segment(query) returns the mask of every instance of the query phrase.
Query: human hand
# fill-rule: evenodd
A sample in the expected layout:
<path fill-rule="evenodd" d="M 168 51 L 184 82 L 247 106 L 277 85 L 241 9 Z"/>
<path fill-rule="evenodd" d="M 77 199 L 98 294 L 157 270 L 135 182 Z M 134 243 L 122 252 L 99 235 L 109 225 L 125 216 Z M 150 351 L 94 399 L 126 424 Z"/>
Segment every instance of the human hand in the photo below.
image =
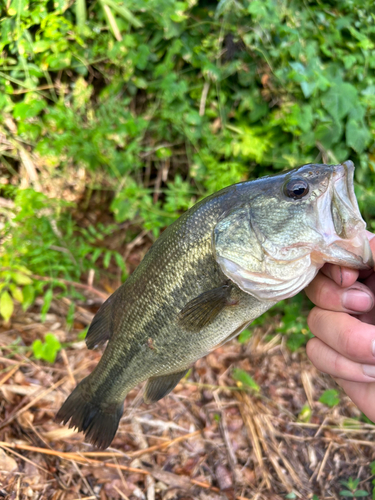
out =
<path fill-rule="evenodd" d="M 363 413 L 371 420 L 375 422 L 375 293 L 375 270 L 359 271 L 326 264 L 321 270 L 305 291 L 310 300 L 317 306 L 312 309 L 308 317 L 308 324 L 315 337 L 307 342 L 307 354 L 314 365 L 320 370 L 331 375 Z M 375 255 L 375 235 L 367 231 L 373 255 Z"/>

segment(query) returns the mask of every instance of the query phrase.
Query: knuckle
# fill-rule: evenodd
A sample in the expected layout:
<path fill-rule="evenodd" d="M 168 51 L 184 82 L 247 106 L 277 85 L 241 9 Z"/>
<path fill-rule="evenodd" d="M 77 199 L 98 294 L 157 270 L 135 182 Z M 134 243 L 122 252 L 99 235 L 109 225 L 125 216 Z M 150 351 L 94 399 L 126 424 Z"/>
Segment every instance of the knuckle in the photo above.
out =
<path fill-rule="evenodd" d="M 348 327 L 343 330 L 340 334 L 339 343 L 340 341 L 342 351 L 348 358 L 353 359 L 357 359 L 359 352 L 359 346 L 358 337 L 355 333 L 352 328 Z"/>
<path fill-rule="evenodd" d="M 329 372 L 331 375 L 338 376 L 342 376 L 345 372 L 345 358 L 338 353 L 335 353 L 335 354 L 332 361 L 332 366 L 333 370 Z"/>
<path fill-rule="evenodd" d="M 315 338 L 313 338 L 309 340 L 306 345 L 306 351 L 307 355 L 311 361 L 315 364 L 314 361 L 315 360 L 319 345 L 319 340 Z"/>
<path fill-rule="evenodd" d="M 310 329 L 313 334 L 319 336 L 319 332 L 321 328 L 321 326 L 325 324 L 328 315 L 332 314 L 332 312 L 330 311 L 326 311 L 316 306 L 309 313 L 307 319 L 307 323 Z"/>

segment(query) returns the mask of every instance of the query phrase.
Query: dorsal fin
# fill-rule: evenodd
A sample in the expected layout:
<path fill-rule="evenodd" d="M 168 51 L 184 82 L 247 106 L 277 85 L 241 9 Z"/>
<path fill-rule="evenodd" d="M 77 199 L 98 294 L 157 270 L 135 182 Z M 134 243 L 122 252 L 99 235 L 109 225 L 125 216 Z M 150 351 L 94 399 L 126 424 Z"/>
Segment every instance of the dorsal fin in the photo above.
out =
<path fill-rule="evenodd" d="M 178 318 L 181 324 L 188 330 L 198 332 L 214 320 L 224 307 L 228 306 L 231 288 L 231 285 L 223 285 L 223 286 L 210 290 L 201 294 L 197 297 L 186 304 L 184 308 L 179 312 Z"/>
<path fill-rule="evenodd" d="M 88 330 L 85 341 L 88 349 L 92 349 L 103 344 L 112 337 L 113 329 L 113 314 L 112 309 L 116 296 L 117 289 L 101 306 L 94 318 Z"/>
<path fill-rule="evenodd" d="M 144 393 L 143 398 L 146 403 L 153 403 L 161 399 L 172 391 L 176 386 L 181 379 L 181 378 L 185 376 L 189 369 L 186 369 L 180 372 L 179 372 L 152 378 L 148 379 L 145 389 Z"/>

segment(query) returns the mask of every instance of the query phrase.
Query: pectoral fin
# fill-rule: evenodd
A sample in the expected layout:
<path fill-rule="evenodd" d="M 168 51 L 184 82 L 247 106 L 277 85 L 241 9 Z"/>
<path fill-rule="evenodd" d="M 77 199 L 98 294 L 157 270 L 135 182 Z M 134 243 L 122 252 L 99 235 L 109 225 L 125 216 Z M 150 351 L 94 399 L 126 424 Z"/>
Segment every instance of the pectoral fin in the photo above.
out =
<path fill-rule="evenodd" d="M 178 318 L 182 326 L 189 330 L 198 332 L 214 320 L 222 310 L 229 302 L 231 286 L 229 285 L 224 285 L 222 286 L 205 292 L 200 295 L 186 304 L 184 308 L 179 312 Z"/>
<path fill-rule="evenodd" d="M 188 371 L 188 369 L 179 372 L 157 377 L 150 378 L 147 383 L 145 389 L 144 393 L 143 398 L 146 403 L 153 403 L 161 399 L 172 391 L 176 386 L 181 379 L 181 378 L 185 376 Z"/>

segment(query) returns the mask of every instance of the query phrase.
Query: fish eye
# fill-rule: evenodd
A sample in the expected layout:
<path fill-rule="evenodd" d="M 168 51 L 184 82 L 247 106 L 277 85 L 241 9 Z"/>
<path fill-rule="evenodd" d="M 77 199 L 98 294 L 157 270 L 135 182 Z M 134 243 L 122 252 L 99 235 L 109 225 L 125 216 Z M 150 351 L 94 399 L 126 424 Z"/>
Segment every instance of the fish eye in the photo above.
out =
<path fill-rule="evenodd" d="M 300 199 L 307 195 L 309 191 L 309 186 L 307 182 L 303 179 L 293 179 L 288 182 L 284 187 L 284 194 L 288 197 L 294 199 Z"/>

